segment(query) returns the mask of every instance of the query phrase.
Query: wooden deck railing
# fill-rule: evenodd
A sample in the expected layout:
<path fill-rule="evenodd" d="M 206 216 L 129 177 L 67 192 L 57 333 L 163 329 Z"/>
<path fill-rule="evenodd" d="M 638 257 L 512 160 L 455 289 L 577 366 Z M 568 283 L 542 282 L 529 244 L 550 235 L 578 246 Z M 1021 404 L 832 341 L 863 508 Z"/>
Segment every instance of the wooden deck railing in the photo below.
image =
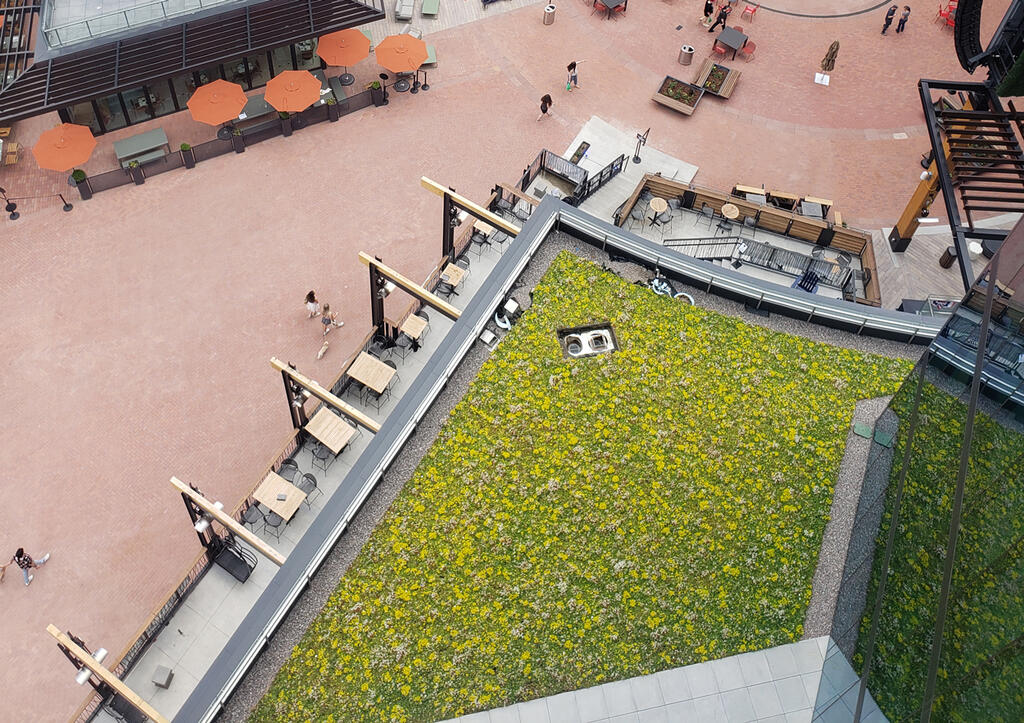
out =
<path fill-rule="evenodd" d="M 646 174 L 623 205 L 614 221 L 619 227 L 624 224 L 643 191 L 648 190 L 657 197 L 682 199 L 688 194 L 693 193 L 692 203 L 687 206 L 698 212 L 705 204 L 720 214 L 722 205 L 729 203 L 737 207 L 740 213 L 739 222 L 748 217 L 753 218 L 757 227 L 779 234 L 847 252 L 860 258 L 864 274 L 864 296 L 855 297 L 858 303 L 881 307 L 881 298 L 878 283 L 875 258 L 870 234 L 843 226 L 837 226 L 826 221 L 807 217 L 774 207 L 755 204 L 727 193 L 667 179 L 653 174 Z"/>

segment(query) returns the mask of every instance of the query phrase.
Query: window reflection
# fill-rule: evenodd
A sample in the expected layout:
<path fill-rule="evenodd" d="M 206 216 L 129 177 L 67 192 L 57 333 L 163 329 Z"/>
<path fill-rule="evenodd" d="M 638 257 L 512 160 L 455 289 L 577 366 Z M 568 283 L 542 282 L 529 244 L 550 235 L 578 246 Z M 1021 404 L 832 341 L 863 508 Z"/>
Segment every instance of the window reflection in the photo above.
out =
<path fill-rule="evenodd" d="M 68 113 L 71 123 L 88 126 L 92 130 L 94 134 L 98 134 L 102 132 L 99 122 L 94 110 L 92 102 L 87 102 L 74 105 L 68 109 Z"/>
<path fill-rule="evenodd" d="M 317 39 L 309 39 L 295 44 L 295 54 L 297 62 L 297 68 L 310 70 L 315 69 L 320 67 L 321 63 L 319 56 L 315 53 L 316 47 Z"/>
<path fill-rule="evenodd" d="M 122 110 L 119 95 L 113 94 L 104 98 L 98 99 L 95 102 L 101 120 L 106 131 L 114 130 L 127 126 L 127 121 Z"/>

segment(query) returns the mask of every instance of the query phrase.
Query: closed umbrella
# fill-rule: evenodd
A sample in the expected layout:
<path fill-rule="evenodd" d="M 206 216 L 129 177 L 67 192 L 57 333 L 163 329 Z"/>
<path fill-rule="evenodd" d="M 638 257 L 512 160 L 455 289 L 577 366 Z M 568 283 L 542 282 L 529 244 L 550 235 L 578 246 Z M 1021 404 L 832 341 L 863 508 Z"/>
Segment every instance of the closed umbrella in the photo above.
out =
<path fill-rule="evenodd" d="M 347 72 L 347 67 L 355 64 L 369 56 L 370 47 L 370 39 L 357 28 L 350 28 L 334 32 L 320 37 L 317 46 L 317 53 L 328 65 L 344 67 L 345 71 L 340 77 L 340 81 L 343 86 L 353 85 L 354 77 Z"/>
<path fill-rule="evenodd" d="M 58 126 L 42 133 L 32 150 L 37 163 L 41 168 L 58 171 L 66 171 L 83 164 L 87 161 L 96 145 L 96 140 L 88 126 L 63 123 Z"/>
<path fill-rule="evenodd" d="M 387 36 L 377 47 L 375 51 L 378 64 L 395 73 L 412 73 L 418 70 L 428 57 L 426 45 L 422 40 L 415 38 L 408 34 Z"/>
<path fill-rule="evenodd" d="M 211 125 L 218 125 L 235 119 L 242 111 L 248 100 L 241 85 L 219 79 L 198 88 L 189 99 L 187 103 L 191 116 L 197 121 Z"/>
<path fill-rule="evenodd" d="M 835 63 L 839 48 L 839 41 L 837 40 L 832 42 L 829 49 L 826 54 L 826 55 L 821 64 L 822 71 L 827 73 L 832 71 L 834 69 Z"/>
<path fill-rule="evenodd" d="M 296 113 L 304 110 L 320 99 L 322 86 L 321 81 L 306 70 L 288 70 L 280 73 L 266 84 L 265 101 L 280 112 Z"/>

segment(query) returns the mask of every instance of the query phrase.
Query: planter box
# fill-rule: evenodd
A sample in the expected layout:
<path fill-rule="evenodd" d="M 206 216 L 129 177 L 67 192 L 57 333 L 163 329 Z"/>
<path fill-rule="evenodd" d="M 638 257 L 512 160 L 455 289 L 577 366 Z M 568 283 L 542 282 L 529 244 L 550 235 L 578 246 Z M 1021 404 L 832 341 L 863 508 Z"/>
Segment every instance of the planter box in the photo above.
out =
<path fill-rule="evenodd" d="M 658 91 L 651 97 L 654 101 L 678 112 L 688 115 L 692 115 L 698 103 L 704 92 L 700 87 L 674 78 L 670 76 L 666 76 L 660 86 Z M 676 84 L 692 90 L 693 95 L 692 105 L 664 94 L 667 89 Z"/>
<path fill-rule="evenodd" d="M 729 98 L 739 79 L 741 72 L 715 62 L 708 58 L 703 61 L 693 83 L 709 93 L 725 99 Z M 724 70 L 725 77 L 718 84 L 718 80 Z M 707 86 L 717 84 L 719 88 L 713 89 Z"/>

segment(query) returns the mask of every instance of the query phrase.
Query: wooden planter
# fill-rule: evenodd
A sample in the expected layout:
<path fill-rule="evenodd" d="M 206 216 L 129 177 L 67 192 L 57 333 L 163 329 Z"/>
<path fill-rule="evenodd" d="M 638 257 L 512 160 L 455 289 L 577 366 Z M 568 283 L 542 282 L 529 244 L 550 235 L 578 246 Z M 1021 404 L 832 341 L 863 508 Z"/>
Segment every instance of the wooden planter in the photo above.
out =
<path fill-rule="evenodd" d="M 695 85 L 701 88 L 706 92 L 724 99 L 729 98 L 739 79 L 741 72 L 715 62 L 710 58 L 706 58 L 698 69 L 694 82 Z M 710 77 L 716 68 L 726 71 L 726 76 L 721 85 L 717 91 L 706 87 Z"/>
<path fill-rule="evenodd" d="M 660 85 L 658 91 L 651 97 L 654 101 L 664 106 L 681 113 L 688 115 L 692 115 L 704 92 L 701 87 L 677 79 L 667 75 Z M 692 105 L 668 96 L 663 93 L 669 83 L 676 83 L 689 88 L 694 91 L 695 95 Z"/>

